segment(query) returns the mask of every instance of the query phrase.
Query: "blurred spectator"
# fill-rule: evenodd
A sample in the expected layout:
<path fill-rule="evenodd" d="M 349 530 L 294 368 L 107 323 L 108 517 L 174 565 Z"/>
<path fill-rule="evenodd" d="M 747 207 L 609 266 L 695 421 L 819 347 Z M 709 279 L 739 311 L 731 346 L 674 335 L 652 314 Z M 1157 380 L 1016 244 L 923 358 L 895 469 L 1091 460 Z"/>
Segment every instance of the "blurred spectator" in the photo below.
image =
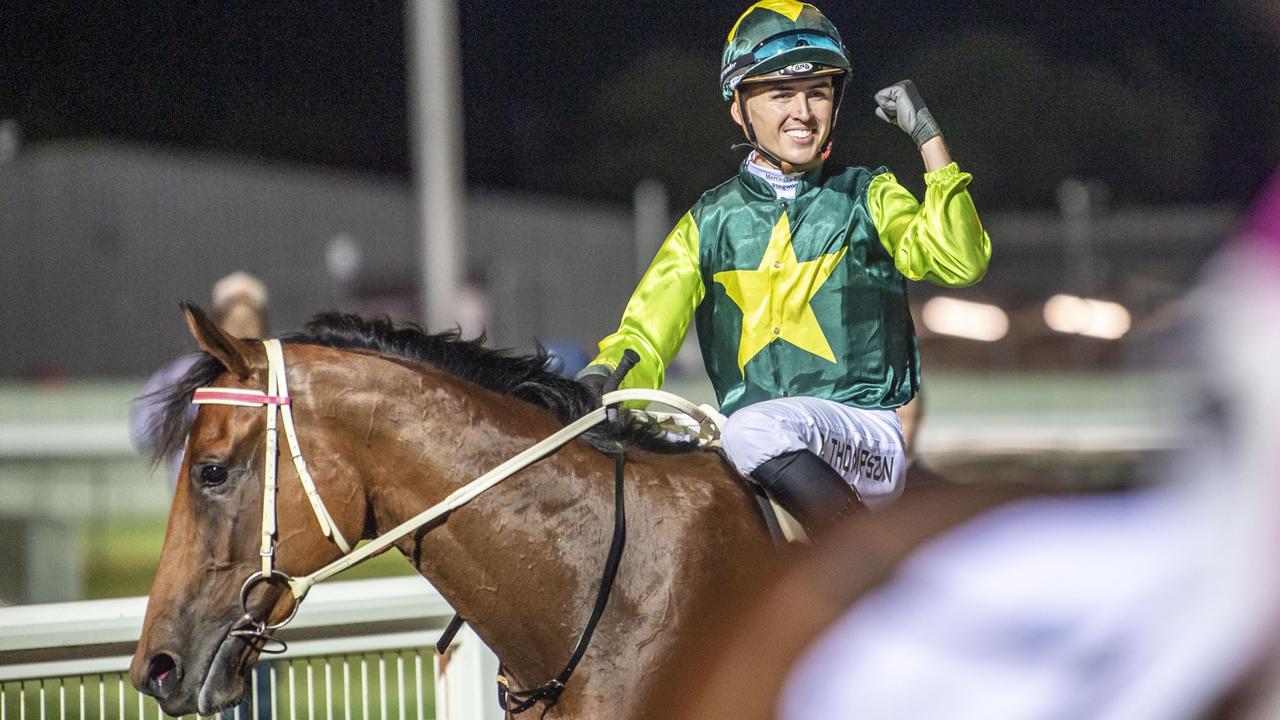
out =
<path fill-rule="evenodd" d="M 1278 174 L 1231 247 L 1220 255 L 1187 306 L 1196 311 L 1183 342 L 1198 356 L 1192 442 L 1139 488 L 1104 494 L 1061 496 L 938 485 L 881 513 L 855 517 L 744 612 L 727 618 L 718 651 L 670 671 L 674 678 L 697 677 L 688 687 L 662 686 L 675 707 L 659 709 L 671 717 L 806 720 L 834 718 L 1034 718 L 1142 720 L 1276 717 L 1280 576 L 1275 557 L 1280 545 L 1280 379 L 1275 360 L 1280 351 L 1280 180 Z"/>
<path fill-rule="evenodd" d="M 920 458 L 918 439 L 926 417 L 926 402 L 923 384 L 909 403 L 898 408 L 897 411 L 901 422 L 907 463 L 907 477 L 906 492 L 910 492 L 911 488 L 948 481 L 944 477 L 933 470 Z"/>
<path fill-rule="evenodd" d="M 925 415 L 922 388 L 909 402 L 897 409 L 901 424 L 904 441 L 904 450 L 909 461 L 914 460 L 917 454 L 916 440 Z"/>
<path fill-rule="evenodd" d="M 219 280 L 212 289 L 211 306 L 212 317 L 226 332 L 241 338 L 255 338 L 263 336 L 267 330 L 267 290 L 262 281 L 246 272 L 235 272 Z M 156 423 L 163 410 L 163 393 L 185 375 L 201 354 L 191 353 L 177 358 L 155 371 L 149 378 L 140 396 L 135 400 L 130 412 L 131 437 L 135 450 L 149 456 L 156 446 L 158 439 Z M 181 460 L 181 455 L 163 460 L 171 492 L 176 486 Z M 189 411 L 193 417 L 197 409 L 193 405 Z"/>
<path fill-rule="evenodd" d="M 268 328 L 267 315 L 267 290 L 263 282 L 248 273 L 237 271 L 220 279 L 214 286 L 211 294 L 213 319 L 222 329 L 239 338 L 261 338 Z"/>
<path fill-rule="evenodd" d="M 547 369 L 558 374 L 563 377 L 572 378 L 587 365 L 591 358 L 587 350 L 582 344 L 572 340 L 553 340 L 544 345 L 549 357 Z"/>
<path fill-rule="evenodd" d="M 458 289 L 457 295 L 454 299 L 454 314 L 460 336 L 466 340 L 485 337 L 491 322 L 492 314 L 492 302 L 487 275 L 483 268 L 473 267 L 466 274 L 464 281 Z"/>

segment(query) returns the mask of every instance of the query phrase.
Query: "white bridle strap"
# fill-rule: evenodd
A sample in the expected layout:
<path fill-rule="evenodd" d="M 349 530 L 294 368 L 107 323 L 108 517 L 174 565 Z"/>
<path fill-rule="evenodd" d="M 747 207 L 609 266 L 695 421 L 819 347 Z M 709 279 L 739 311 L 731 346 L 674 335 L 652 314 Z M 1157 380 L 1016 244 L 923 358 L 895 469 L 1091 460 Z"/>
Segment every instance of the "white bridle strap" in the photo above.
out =
<path fill-rule="evenodd" d="M 314 512 L 324 534 L 337 544 L 344 554 L 351 552 L 351 546 L 341 534 L 321 498 L 310 473 L 303 458 L 293 420 L 291 403 L 286 402 L 279 405 L 280 414 L 283 419 L 285 435 L 295 467 Z M 264 341 L 269 361 L 269 385 L 272 374 L 276 379 L 276 386 L 267 390 L 283 398 L 289 398 L 282 348 L 279 340 L 272 339 Z"/>
<path fill-rule="evenodd" d="M 512 475 L 547 456 L 606 418 L 606 408 L 600 407 L 566 426 L 559 431 L 512 457 L 483 475 L 455 491 L 441 501 L 370 541 L 355 551 L 306 576 L 293 578 L 290 583 L 294 597 L 301 601 L 314 584 L 343 571 L 385 549 L 401 537 L 461 506 Z"/>
<path fill-rule="evenodd" d="M 282 425 L 294 465 L 317 520 L 324 534 L 345 553 L 351 553 L 351 546 L 341 534 L 321 498 L 302 455 L 293 418 L 281 345 L 279 340 L 263 340 L 268 360 L 268 386 L 266 391 L 234 388 L 198 388 L 193 395 L 192 404 L 216 404 L 243 407 L 267 407 L 264 468 L 264 479 L 260 553 L 263 576 L 270 576 L 273 569 L 274 543 L 277 527 L 276 501 L 278 481 L 278 417 L 283 419 Z"/>
<path fill-rule="evenodd" d="M 306 576 L 294 578 L 290 581 L 292 593 L 300 602 L 313 585 L 345 570 L 380 552 L 405 535 L 460 507 L 509 477 L 551 454 L 572 440 L 606 419 L 606 407 L 624 401 L 650 401 L 677 408 L 701 423 L 705 434 L 717 439 L 724 423 L 723 417 L 711 407 L 696 405 L 674 394 L 658 390 L 632 389 L 610 392 L 602 398 L 603 406 L 590 412 L 548 437 L 507 460 L 483 475 L 455 491 L 441 501 L 370 541 L 355 551 Z"/>
<path fill-rule="evenodd" d="M 603 397 L 603 406 L 588 413 L 541 441 L 512 457 L 478 478 L 456 490 L 444 499 L 353 551 L 338 530 L 320 497 L 302 456 L 293 420 L 281 345 L 278 340 L 264 340 L 268 361 L 268 386 L 266 391 L 232 388 L 200 388 L 194 392 L 193 403 L 268 408 L 261 549 L 263 577 L 271 577 L 276 527 L 277 443 L 277 413 L 282 418 L 286 437 L 296 469 L 322 530 L 343 550 L 344 556 L 309 575 L 289 579 L 292 595 L 300 602 L 314 584 L 339 573 L 384 550 L 400 538 L 465 504 L 500 482 L 549 455 L 605 419 L 607 406 L 627 401 L 650 401 L 673 407 L 697 421 L 704 440 L 715 442 L 723 429 L 724 417 L 708 406 L 698 406 L 670 393 L 656 390 L 635 389 L 610 392 Z"/>
<path fill-rule="evenodd" d="M 278 447 L 277 406 L 267 405 L 264 464 L 264 485 L 262 511 L 260 552 L 263 577 L 271 577 L 273 569 L 274 549 L 274 541 L 277 525 L 277 514 L 276 510 L 278 477 Z M 287 398 L 287 394 L 280 394 L 275 379 L 276 370 L 268 352 L 269 364 L 267 394 Z"/>

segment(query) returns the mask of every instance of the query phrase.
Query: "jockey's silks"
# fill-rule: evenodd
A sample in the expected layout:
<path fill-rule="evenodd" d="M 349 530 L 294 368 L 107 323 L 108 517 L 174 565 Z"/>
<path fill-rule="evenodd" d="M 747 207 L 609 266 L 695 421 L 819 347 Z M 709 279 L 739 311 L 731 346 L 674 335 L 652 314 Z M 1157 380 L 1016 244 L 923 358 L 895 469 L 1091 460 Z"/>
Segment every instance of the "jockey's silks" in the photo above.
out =
<path fill-rule="evenodd" d="M 884 169 L 848 168 L 825 165 L 800 176 L 793 200 L 779 197 L 767 180 L 748 171 L 745 163 L 737 177 L 705 193 L 668 236 L 628 304 L 618 331 L 601 341 L 598 363 L 614 366 L 625 348 L 635 349 L 642 359 L 623 382 L 623 387 L 661 387 L 666 367 L 678 350 L 695 316 L 705 365 L 725 415 L 754 402 L 785 396 L 819 397 L 868 409 L 893 409 L 911 400 L 919 384 L 919 360 L 904 280 L 924 280 L 956 288 L 981 280 L 990 258 L 990 243 L 966 189 L 972 177 L 952 164 L 926 175 L 926 196 L 922 205 Z"/>

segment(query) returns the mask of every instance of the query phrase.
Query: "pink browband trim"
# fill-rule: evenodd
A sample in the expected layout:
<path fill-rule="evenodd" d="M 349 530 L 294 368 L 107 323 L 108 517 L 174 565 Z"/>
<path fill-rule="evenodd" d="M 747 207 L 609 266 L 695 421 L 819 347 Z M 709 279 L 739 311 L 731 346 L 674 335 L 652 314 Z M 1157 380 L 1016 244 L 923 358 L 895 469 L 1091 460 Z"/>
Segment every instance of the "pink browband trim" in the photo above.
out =
<path fill-rule="evenodd" d="M 244 390 L 225 388 L 201 388 L 194 391 L 192 400 L 193 404 L 227 404 L 251 406 L 274 405 L 290 405 L 292 399 L 288 397 L 270 396 L 258 390 Z"/>

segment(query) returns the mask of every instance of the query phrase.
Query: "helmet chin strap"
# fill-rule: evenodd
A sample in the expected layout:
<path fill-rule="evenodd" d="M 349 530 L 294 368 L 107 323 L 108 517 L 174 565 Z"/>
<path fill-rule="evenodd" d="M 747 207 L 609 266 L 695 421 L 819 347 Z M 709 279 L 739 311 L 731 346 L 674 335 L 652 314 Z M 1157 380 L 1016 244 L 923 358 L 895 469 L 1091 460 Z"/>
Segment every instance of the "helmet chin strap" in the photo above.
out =
<path fill-rule="evenodd" d="M 783 161 L 768 151 L 759 143 L 751 121 L 745 98 L 739 90 L 734 89 L 734 100 L 737 104 L 742 123 L 742 127 L 747 139 L 748 143 L 758 154 L 776 167 L 782 173 Z"/>
<path fill-rule="evenodd" d="M 734 101 L 737 105 L 742 122 L 742 126 L 750 147 L 761 156 L 783 172 L 783 161 L 760 145 L 750 119 L 745 98 L 739 90 L 734 89 Z M 841 74 L 838 82 L 833 80 L 833 106 L 832 119 L 826 135 L 820 143 L 822 149 L 821 156 L 824 161 L 830 154 L 832 147 L 832 141 L 830 137 L 836 124 L 840 105 L 848 80 L 847 74 Z M 745 144 L 739 143 L 731 147 L 735 149 Z"/>

